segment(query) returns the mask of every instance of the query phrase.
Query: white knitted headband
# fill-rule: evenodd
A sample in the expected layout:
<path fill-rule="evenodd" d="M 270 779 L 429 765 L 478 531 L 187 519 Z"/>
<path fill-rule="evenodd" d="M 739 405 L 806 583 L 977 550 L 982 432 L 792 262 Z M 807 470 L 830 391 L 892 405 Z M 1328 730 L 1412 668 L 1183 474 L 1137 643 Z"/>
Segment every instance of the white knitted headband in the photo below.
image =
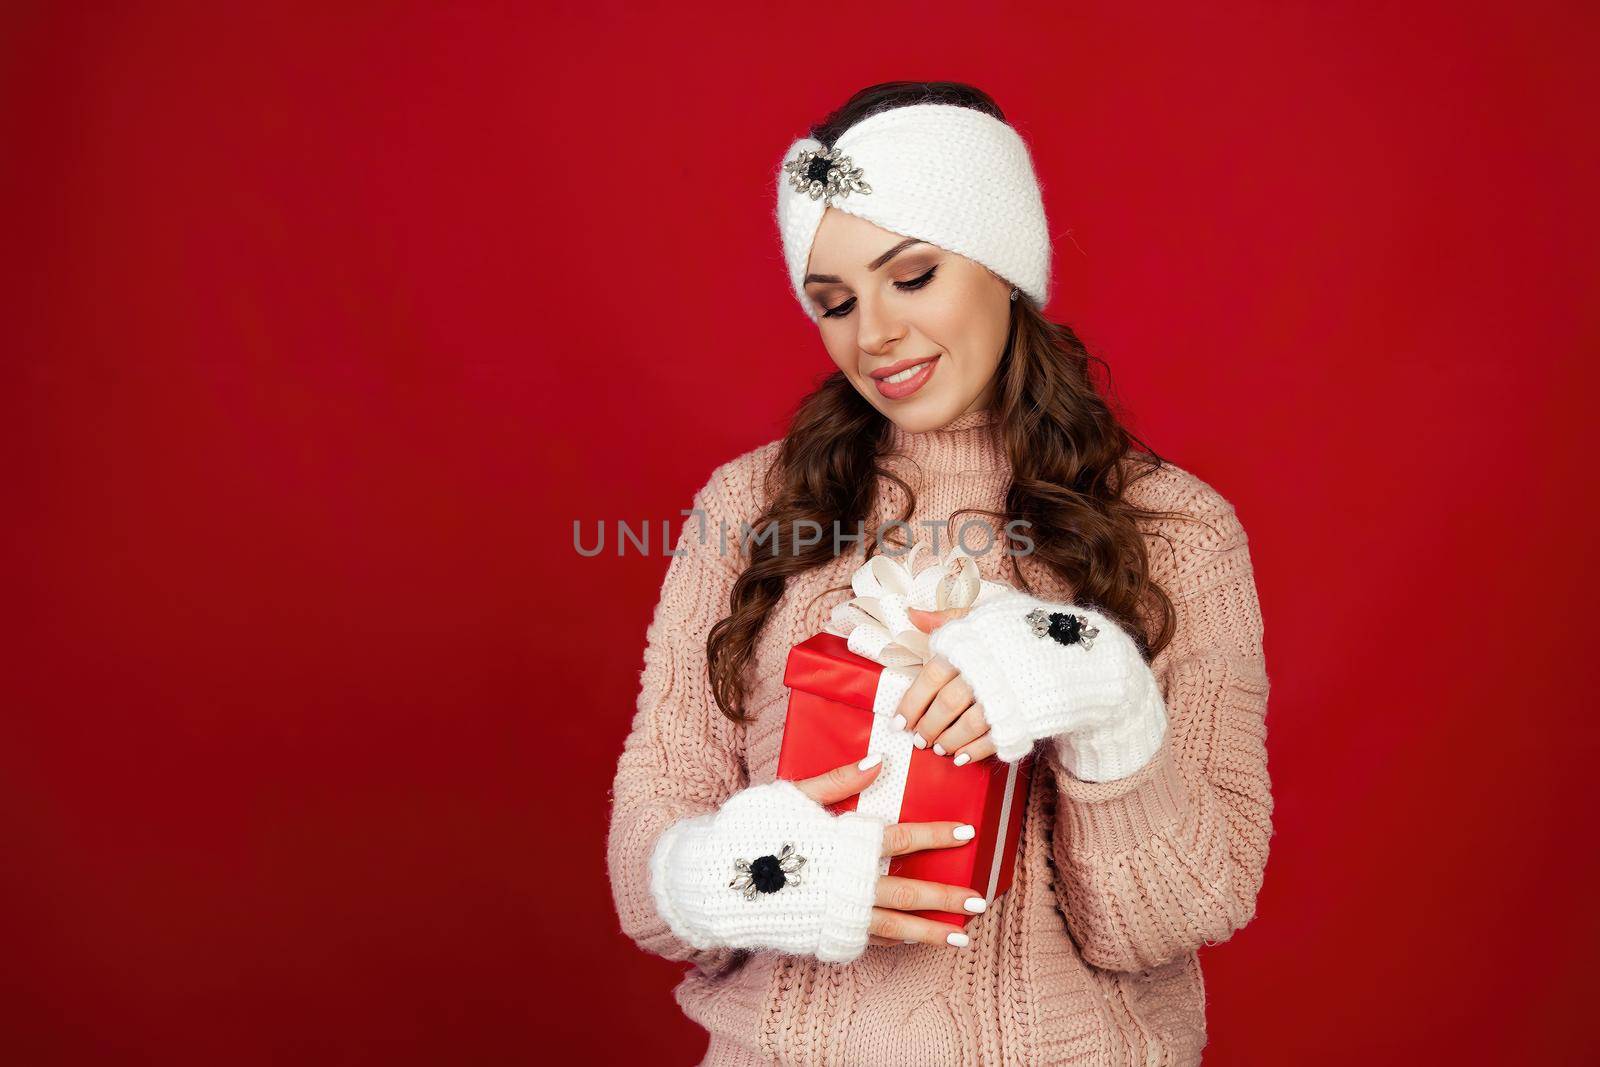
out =
<path fill-rule="evenodd" d="M 826 208 L 832 206 L 897 234 L 923 240 L 982 264 L 1021 290 L 1041 308 L 1047 303 L 1050 284 L 1051 246 L 1041 194 L 1027 146 L 1011 126 L 976 109 L 948 104 L 914 104 L 870 115 L 841 134 L 831 150 L 810 136 L 793 141 L 778 170 L 776 214 L 792 288 L 808 316 L 816 322 L 821 314 L 802 286 L 815 234 Z"/>

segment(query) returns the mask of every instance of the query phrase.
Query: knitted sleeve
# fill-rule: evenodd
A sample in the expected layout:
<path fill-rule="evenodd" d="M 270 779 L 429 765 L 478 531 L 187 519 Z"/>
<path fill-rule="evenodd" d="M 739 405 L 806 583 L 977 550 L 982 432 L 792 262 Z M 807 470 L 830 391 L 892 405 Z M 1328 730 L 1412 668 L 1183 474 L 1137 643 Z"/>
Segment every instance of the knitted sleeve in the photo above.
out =
<path fill-rule="evenodd" d="M 1263 626 L 1245 533 L 1231 506 L 1207 487 L 1196 513 L 1216 530 L 1196 537 L 1193 524 L 1179 524 L 1182 560 L 1174 576 L 1163 580 L 1178 615 L 1176 638 L 1151 665 L 1162 690 L 1169 726 L 1154 756 L 1136 773 L 1114 781 L 1084 782 L 1062 765 L 1060 747 L 1046 748 L 1056 777 L 1057 813 L 1052 840 L 1055 886 L 1067 924 L 1087 963 L 1108 969 L 1127 971 L 1151 968 L 1228 937 L 1252 918 L 1267 856 L 1272 812 L 1264 720 L 1269 687 L 1262 646 Z"/>
<path fill-rule="evenodd" d="M 631 731 L 625 741 L 614 778 L 607 853 L 610 882 L 622 930 L 644 950 L 670 959 L 690 961 L 705 970 L 719 970 L 732 961 L 731 948 L 698 949 L 673 932 L 654 904 L 651 887 L 651 853 L 664 831 L 679 820 L 709 814 L 747 784 L 742 727 L 729 720 L 714 702 L 707 670 L 705 641 L 712 626 L 728 611 L 731 589 L 742 564 L 737 552 L 739 520 L 749 521 L 750 480 L 733 462 L 719 467 L 693 498 L 700 513 L 687 519 L 666 573 L 646 638 L 641 679 Z M 718 533 L 722 521 L 731 532 L 725 548 Z"/>

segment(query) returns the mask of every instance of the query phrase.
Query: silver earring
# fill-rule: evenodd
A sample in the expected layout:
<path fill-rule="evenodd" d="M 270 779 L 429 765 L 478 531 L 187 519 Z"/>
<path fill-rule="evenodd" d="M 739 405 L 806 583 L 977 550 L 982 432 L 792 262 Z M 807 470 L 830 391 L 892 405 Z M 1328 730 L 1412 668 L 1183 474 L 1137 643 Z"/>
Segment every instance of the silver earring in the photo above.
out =
<path fill-rule="evenodd" d="M 1017 300 L 1019 296 L 1019 289 L 1015 287 L 1011 290 L 1010 299 L 1013 301 Z"/>

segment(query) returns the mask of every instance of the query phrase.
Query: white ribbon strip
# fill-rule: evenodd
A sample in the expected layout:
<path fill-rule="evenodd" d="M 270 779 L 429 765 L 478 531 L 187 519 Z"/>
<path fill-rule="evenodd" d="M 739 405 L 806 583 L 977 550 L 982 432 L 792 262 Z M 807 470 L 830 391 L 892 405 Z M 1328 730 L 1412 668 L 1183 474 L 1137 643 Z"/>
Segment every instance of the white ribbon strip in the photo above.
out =
<path fill-rule="evenodd" d="M 916 676 L 914 668 L 886 667 L 880 674 L 874 700 L 874 717 L 869 743 L 869 752 L 883 755 L 883 767 L 876 778 L 859 795 L 857 811 L 881 819 L 887 824 L 898 822 L 913 748 L 911 731 L 893 727 L 892 717 L 901 699 Z M 890 857 L 884 856 L 879 863 L 880 874 L 887 874 Z"/>
<path fill-rule="evenodd" d="M 856 810 L 890 824 L 898 822 L 908 780 L 909 765 L 914 751 L 911 732 L 893 727 L 892 716 L 917 673 L 917 667 L 885 667 L 880 675 L 874 698 L 874 717 L 867 751 L 883 755 L 883 768 L 871 784 L 860 793 Z M 997 892 L 1000 875 L 1008 845 L 1007 838 L 1018 773 L 1018 764 L 1010 764 L 998 824 L 999 839 L 994 850 L 985 893 L 985 900 L 992 905 Z M 879 863 L 879 875 L 887 873 L 891 857 L 884 856 Z"/>
<path fill-rule="evenodd" d="M 1018 763 L 1010 763 L 1009 767 L 1004 797 L 1002 803 L 997 834 L 998 839 L 994 850 L 985 898 L 988 903 L 992 904 L 995 898 L 1002 866 L 1008 851 L 1008 835 L 1010 819 L 1019 767 Z"/>

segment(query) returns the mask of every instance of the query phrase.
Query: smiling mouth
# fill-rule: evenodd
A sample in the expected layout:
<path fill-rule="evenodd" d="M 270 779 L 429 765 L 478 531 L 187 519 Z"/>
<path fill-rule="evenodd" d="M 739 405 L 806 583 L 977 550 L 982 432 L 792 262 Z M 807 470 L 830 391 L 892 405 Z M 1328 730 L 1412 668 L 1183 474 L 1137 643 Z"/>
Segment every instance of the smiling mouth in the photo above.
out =
<path fill-rule="evenodd" d="M 916 375 L 924 364 L 918 364 L 894 374 L 878 380 L 891 384 L 898 384 L 909 380 Z"/>
<path fill-rule="evenodd" d="M 932 376 L 940 361 L 940 355 L 899 367 L 891 373 L 875 372 L 872 376 L 879 395 L 888 400 L 902 400 L 918 392 Z"/>
<path fill-rule="evenodd" d="M 909 380 L 913 377 L 928 363 L 939 357 L 937 355 L 924 360 L 906 363 L 902 368 L 891 374 L 883 371 L 873 372 L 870 376 L 878 381 L 898 384 Z"/>

